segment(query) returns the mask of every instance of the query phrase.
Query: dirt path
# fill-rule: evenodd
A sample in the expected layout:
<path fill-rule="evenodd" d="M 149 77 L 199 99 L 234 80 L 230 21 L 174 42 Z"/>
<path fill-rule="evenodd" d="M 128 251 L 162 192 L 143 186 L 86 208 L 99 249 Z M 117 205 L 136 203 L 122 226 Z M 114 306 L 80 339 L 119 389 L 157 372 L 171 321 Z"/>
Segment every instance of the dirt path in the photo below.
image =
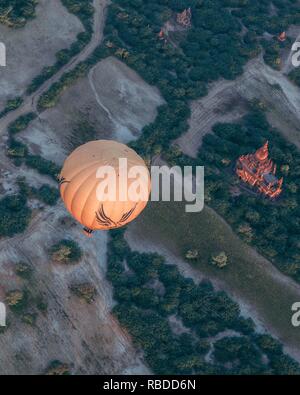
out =
<path fill-rule="evenodd" d="M 58 81 L 63 74 L 73 69 L 81 62 L 91 55 L 94 50 L 101 42 L 103 35 L 103 31 L 105 23 L 105 17 L 106 9 L 109 3 L 109 0 L 94 0 L 93 5 L 95 9 L 93 34 L 90 42 L 83 50 L 83 51 L 76 56 L 67 64 L 60 69 L 57 74 L 56 74 L 47 81 L 35 92 L 29 96 L 25 96 L 23 104 L 17 109 L 7 114 L 7 115 L 0 119 L 0 160 L 2 173 L 6 171 L 14 172 L 15 179 L 18 174 L 22 173 L 24 169 L 16 167 L 6 155 L 7 128 L 10 123 L 14 121 L 20 116 L 32 111 L 35 112 L 37 109 L 37 104 L 40 96 L 50 88 L 52 84 Z"/>
<path fill-rule="evenodd" d="M 261 55 L 257 58 L 252 60 L 245 66 L 243 74 L 234 81 L 219 80 L 211 85 L 208 95 L 191 103 L 191 107 L 192 113 L 189 122 L 189 130 L 180 137 L 176 141 L 184 153 L 192 157 L 196 157 L 204 136 L 212 130 L 213 125 L 219 122 L 233 122 L 237 121 L 244 115 L 247 110 L 247 102 L 255 99 L 260 100 L 267 106 L 268 110 L 267 114 L 269 122 L 275 127 L 279 129 L 286 138 L 300 148 L 300 89 L 290 81 L 286 75 L 284 74 L 287 66 L 281 71 L 276 71 L 265 64 Z M 287 60 L 286 65 L 290 64 Z"/>
<path fill-rule="evenodd" d="M 0 372 L 8 374 L 37 374 L 43 371 L 51 360 L 59 359 L 69 364 L 73 373 L 88 374 L 144 374 L 151 373 L 143 363 L 142 358 L 135 350 L 128 335 L 119 325 L 110 312 L 113 305 L 111 286 L 105 280 L 106 264 L 106 251 L 107 237 L 105 233 L 97 234 L 92 240 L 86 240 L 79 227 L 71 225 L 67 227 L 60 224 L 61 218 L 67 215 L 61 202 L 53 208 L 45 207 L 42 211 L 34 212 L 32 220 L 25 232 L 10 239 L 5 238 L 0 241 L 1 254 L 0 265 L 0 295 L 2 299 L 8 289 L 21 287 L 20 281 L 14 274 L 14 262 L 25 261 L 31 263 L 34 269 L 35 280 L 31 287 L 32 292 L 42 293 L 49 304 L 47 316 L 39 314 L 35 330 L 9 314 L 11 328 L 0 336 L 0 344 L 2 351 L 0 358 Z M 0 130 L 2 134 L 2 140 L 0 144 L 0 161 L 2 174 L 7 172 L 16 176 L 24 174 L 24 166 L 17 169 L 5 154 L 6 130 L 7 126 L 21 115 L 31 111 L 35 111 L 39 97 L 66 72 L 70 71 L 79 63 L 87 58 L 100 43 L 102 38 L 107 0 L 94 0 L 95 13 L 94 32 L 91 41 L 78 56 L 74 58 L 32 95 L 26 97 L 21 107 L 0 120 Z M 66 234 L 79 243 L 84 255 L 82 264 L 67 268 L 56 267 L 49 262 L 48 247 L 60 239 L 65 238 Z M 68 287 L 74 281 L 88 281 L 96 287 L 98 296 L 92 306 L 86 306 L 76 298 L 70 298 Z M 12 330 L 16 324 L 19 330 Z"/>
<path fill-rule="evenodd" d="M 65 65 L 52 77 L 48 80 L 35 92 L 31 95 L 24 97 L 24 101 L 21 107 L 20 107 L 15 111 L 9 113 L 0 120 L 0 134 L 2 131 L 2 134 L 9 124 L 20 116 L 32 111 L 37 111 L 37 104 L 40 96 L 45 92 L 56 82 L 61 78 L 63 74 L 72 70 L 81 62 L 90 56 L 94 50 L 101 42 L 103 35 L 103 31 L 106 7 L 108 6 L 110 0 L 94 0 L 93 3 L 95 9 L 94 20 L 94 30 L 91 41 L 89 43 L 80 53 L 70 60 L 70 62 Z"/>
<path fill-rule="evenodd" d="M 195 158 L 202 141 L 203 137 L 212 130 L 213 125 L 219 122 L 233 122 L 239 120 L 246 112 L 245 100 L 235 91 L 232 81 L 228 81 L 222 80 L 217 83 L 212 85 L 208 94 L 204 98 L 191 103 L 191 109 L 192 115 L 189 121 L 189 128 L 188 132 L 179 137 L 175 142 L 185 154 Z"/>

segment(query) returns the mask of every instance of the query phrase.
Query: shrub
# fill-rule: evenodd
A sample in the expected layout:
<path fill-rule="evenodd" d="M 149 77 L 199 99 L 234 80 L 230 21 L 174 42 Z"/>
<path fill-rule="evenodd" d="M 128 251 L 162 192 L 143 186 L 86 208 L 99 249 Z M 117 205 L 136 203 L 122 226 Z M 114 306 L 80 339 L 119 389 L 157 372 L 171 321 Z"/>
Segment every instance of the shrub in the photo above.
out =
<path fill-rule="evenodd" d="M 70 287 L 71 291 L 80 298 L 89 304 L 93 302 L 97 293 L 96 288 L 92 285 L 94 284 L 84 283 L 82 284 L 75 284 Z"/>
<path fill-rule="evenodd" d="M 65 364 L 58 360 L 55 360 L 50 363 L 45 372 L 45 375 L 68 375 L 70 374 L 70 370 L 67 364 Z"/>
<path fill-rule="evenodd" d="M 34 326 L 37 318 L 37 314 L 35 313 L 24 313 L 21 318 L 23 322 L 31 326 Z"/>
<path fill-rule="evenodd" d="M 29 279 L 31 276 L 33 271 L 32 267 L 28 264 L 23 262 L 20 262 L 16 264 L 16 268 L 15 270 L 17 275 L 25 279 Z"/>
<path fill-rule="evenodd" d="M 51 176 L 52 178 L 56 180 L 59 173 L 60 172 L 60 168 L 53 162 L 45 159 L 40 156 L 36 155 L 27 155 L 26 158 L 26 165 L 35 169 L 40 173 L 43 174 Z"/>
<path fill-rule="evenodd" d="M 14 311 L 17 312 L 21 311 L 25 308 L 27 300 L 27 296 L 26 293 L 21 290 L 11 290 L 13 291 L 9 291 L 6 295 L 5 301 L 8 306 Z"/>
<path fill-rule="evenodd" d="M 217 255 L 212 257 L 212 264 L 218 267 L 219 268 L 223 268 L 227 266 L 228 264 L 228 258 L 225 252 L 222 252 Z"/>
<path fill-rule="evenodd" d="M 29 222 L 31 215 L 31 210 L 27 206 L 27 202 L 26 197 L 20 195 L 11 195 L 4 198 L 0 201 L 0 236 L 8 236 L 10 237 L 17 233 L 22 233 L 26 228 Z"/>
<path fill-rule="evenodd" d="M 4 116 L 8 113 L 15 110 L 21 106 L 23 102 L 23 99 L 20 97 L 16 97 L 16 98 L 8 100 L 4 109 L 4 110 L 0 112 L 0 118 Z"/>
<path fill-rule="evenodd" d="M 51 249 L 51 257 L 54 262 L 66 264 L 78 262 L 81 258 L 82 256 L 82 252 L 80 248 L 76 242 L 72 240 L 61 240 L 61 241 L 54 245 Z"/>
<path fill-rule="evenodd" d="M 35 190 L 35 196 L 40 200 L 46 204 L 50 205 L 51 206 L 55 205 L 59 197 L 59 193 L 58 189 L 45 184 L 37 190 Z"/>
<path fill-rule="evenodd" d="M 14 121 L 8 126 L 8 130 L 10 134 L 15 134 L 22 131 L 26 129 L 32 120 L 33 121 L 37 116 L 38 115 L 32 112 L 25 115 L 23 115 L 18 118 Z"/>

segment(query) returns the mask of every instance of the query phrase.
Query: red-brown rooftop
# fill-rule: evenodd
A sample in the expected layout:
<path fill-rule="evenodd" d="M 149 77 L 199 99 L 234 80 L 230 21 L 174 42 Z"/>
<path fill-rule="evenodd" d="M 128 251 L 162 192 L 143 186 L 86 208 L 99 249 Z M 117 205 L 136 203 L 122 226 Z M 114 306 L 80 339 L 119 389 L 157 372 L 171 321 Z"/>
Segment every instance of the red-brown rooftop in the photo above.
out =
<path fill-rule="evenodd" d="M 237 161 L 236 170 L 237 175 L 246 183 L 257 189 L 257 191 L 273 199 L 277 197 L 282 191 L 283 178 L 279 179 L 275 176 L 277 167 L 269 157 L 269 146 L 267 140 L 264 145 L 255 152 L 240 156 Z"/>

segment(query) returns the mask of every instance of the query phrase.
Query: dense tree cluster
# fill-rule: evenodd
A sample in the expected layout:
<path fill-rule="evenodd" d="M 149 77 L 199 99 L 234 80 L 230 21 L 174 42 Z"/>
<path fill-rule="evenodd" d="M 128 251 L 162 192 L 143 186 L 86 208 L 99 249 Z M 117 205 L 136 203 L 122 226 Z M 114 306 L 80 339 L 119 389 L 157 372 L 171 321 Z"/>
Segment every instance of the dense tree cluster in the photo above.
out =
<path fill-rule="evenodd" d="M 213 133 L 205 136 L 197 159 L 194 164 L 205 166 L 206 177 L 205 184 L 206 201 L 218 211 L 231 225 L 242 239 L 258 248 L 263 255 L 275 262 L 282 271 L 300 281 L 300 245 L 299 241 L 300 229 L 300 197 L 299 193 L 300 161 L 300 154 L 296 147 L 285 140 L 277 131 L 270 127 L 263 112 L 255 106 L 253 110 L 238 123 L 232 124 L 218 124 L 214 126 Z M 255 189 L 251 190 L 245 186 L 242 190 L 240 195 L 236 196 L 231 191 L 236 184 L 240 184 L 234 171 L 234 167 L 237 159 L 240 155 L 256 151 L 267 139 L 270 143 L 270 154 L 277 166 L 278 175 L 284 177 L 284 190 L 279 199 L 274 202 L 257 195 Z M 168 158 L 170 162 L 186 164 L 185 157 L 175 150 L 171 150 Z M 246 187 L 249 191 L 242 192 Z"/>
<path fill-rule="evenodd" d="M 171 148 L 165 157 L 170 163 L 184 165 L 189 164 L 205 166 L 205 195 L 206 203 L 215 208 L 218 213 L 222 215 L 244 241 L 255 246 L 260 252 L 277 265 L 280 270 L 300 281 L 300 245 L 299 241 L 300 227 L 300 197 L 298 192 L 300 171 L 300 155 L 298 150 L 295 146 L 288 142 L 273 128 L 268 123 L 264 113 L 256 102 L 251 110 L 239 123 L 229 124 L 218 124 L 214 126 L 213 133 L 205 136 L 196 161 L 186 157 L 176 148 Z M 256 190 L 241 183 L 236 176 L 234 169 L 237 158 L 243 154 L 255 152 L 268 139 L 270 144 L 270 156 L 277 165 L 277 175 L 284 177 L 283 192 L 277 200 L 273 202 L 257 194 Z M 242 187 L 240 196 L 233 193 L 231 189 L 237 186 Z"/>
<path fill-rule="evenodd" d="M 35 10 L 37 3 L 38 5 L 38 0 L 1 0 L 0 7 L 0 22 L 10 27 L 23 27 L 28 19 L 35 17 Z"/>
<path fill-rule="evenodd" d="M 221 77 L 233 79 L 242 72 L 244 64 L 264 48 L 266 61 L 276 67 L 278 55 L 278 43 L 262 40 L 262 33 L 267 32 L 276 35 L 290 24 L 299 22 L 295 0 L 267 0 L 212 0 L 205 2 L 201 0 L 114 0 L 110 6 L 105 34 L 105 45 L 97 48 L 90 58 L 65 75 L 42 96 L 39 103 L 40 110 L 54 106 L 64 89 L 82 76 L 104 56 L 116 55 L 143 76 L 149 83 L 158 86 L 167 103 L 159 109 L 157 120 L 144 128 L 142 136 L 133 146 L 143 154 L 150 156 L 168 149 L 171 141 L 188 129 L 189 101 L 207 94 L 207 83 Z M 197 285 L 190 279 L 182 277 L 175 265 L 167 265 L 162 257 L 155 254 L 141 254 L 130 251 L 121 231 L 112 231 L 108 257 L 108 276 L 114 287 L 114 296 L 117 302 L 114 312 L 133 337 L 135 343 L 143 349 L 146 360 L 155 373 L 299 374 L 299 366 L 283 352 L 280 344 L 269 335 L 257 335 L 252 320 L 241 317 L 238 305 L 222 292 L 216 292 L 208 281 Z M 205 164 L 207 171 L 207 199 L 247 241 L 259 246 L 270 257 L 280 263 L 282 269 L 297 277 L 299 273 L 299 247 L 297 239 L 291 235 L 290 228 L 299 235 L 297 187 L 295 180 L 299 175 L 299 156 L 296 150 L 270 128 L 261 112 L 255 110 L 239 124 L 216 125 L 213 135 L 206 136 L 197 161 L 185 157 L 175 148 L 168 151 L 168 159 L 178 164 Z M 275 204 L 260 199 L 254 195 L 243 194 L 236 198 L 230 195 L 230 186 L 236 182 L 232 172 L 234 160 L 241 154 L 255 150 L 268 137 L 272 148 L 271 154 L 285 175 L 287 187 L 281 201 Z M 175 45 L 158 40 L 157 35 L 163 24 L 177 12 L 190 5 L 193 9 L 193 28 L 176 36 Z M 11 137 L 9 151 L 12 157 L 25 158 L 27 164 L 36 168 L 43 173 L 55 175 L 58 171 L 54 164 L 39 157 L 28 154 L 26 147 Z M 68 262 L 80 259 L 81 251 L 71 240 L 63 240 L 52 248 L 51 255 L 55 261 Z M 55 65 L 37 78 L 29 90 L 33 91 L 56 71 Z M 89 18 L 77 0 L 63 2 L 74 13 L 82 13 Z M 172 315 L 185 327 L 182 334 L 175 333 L 169 323 Z M 58 65 L 64 65 L 68 60 L 71 52 L 63 50 L 57 55 Z M 290 250 L 289 259 L 284 262 L 279 259 Z M 235 337 L 224 334 L 227 329 L 235 331 Z M 212 339 L 216 334 L 224 335 L 218 340 Z M 83 35 L 83 41 L 89 38 Z"/>
<path fill-rule="evenodd" d="M 52 177 L 53 179 L 57 180 L 57 177 L 60 171 L 60 167 L 53 162 L 49 160 L 47 160 L 42 157 L 38 155 L 32 155 L 28 154 L 26 157 L 26 165 L 35 169 L 42 174 L 48 175 Z"/>
<path fill-rule="evenodd" d="M 81 258 L 82 256 L 82 252 L 80 247 L 75 241 L 68 239 L 63 239 L 51 247 L 50 254 L 54 262 L 58 263 L 69 264 L 78 262 Z"/>
<path fill-rule="evenodd" d="M 4 116 L 10 112 L 15 110 L 21 106 L 23 102 L 23 99 L 19 96 L 12 99 L 7 100 L 5 107 L 0 113 L 0 118 L 4 117 Z"/>
<path fill-rule="evenodd" d="M 297 197 L 297 179 L 299 175 L 299 154 L 295 147 L 288 143 L 276 132 L 268 124 L 263 113 L 257 109 L 245 117 L 241 124 L 229 125 L 217 125 L 214 129 L 215 134 L 206 136 L 197 162 L 185 156 L 176 148 L 169 149 L 171 141 L 184 132 L 188 128 L 187 120 L 190 114 L 189 101 L 206 93 L 206 83 L 220 77 L 235 78 L 242 70 L 243 63 L 260 52 L 260 44 L 267 48 L 267 43 L 260 38 L 265 31 L 274 35 L 287 28 L 289 24 L 298 22 L 297 8 L 294 1 L 273 2 L 273 7 L 270 0 L 260 1 L 213 1 L 205 2 L 196 0 L 189 2 L 193 13 L 192 27 L 175 46 L 157 39 L 157 34 L 162 25 L 175 13 L 188 5 L 176 1 L 172 2 L 151 0 L 140 2 L 115 0 L 110 8 L 105 32 L 107 39 L 106 44 L 111 52 L 118 55 L 120 47 L 126 50 L 125 62 L 136 70 L 149 82 L 158 86 L 167 103 L 160 107 L 155 122 L 145 127 L 141 137 L 131 145 L 145 157 L 159 153 L 169 151 L 166 157 L 171 163 L 184 165 L 199 164 L 206 166 L 206 178 L 207 202 L 223 215 L 245 241 L 252 243 L 271 260 L 275 261 L 282 270 L 300 280 L 299 223 L 299 193 Z M 232 196 L 229 189 L 236 181 L 232 168 L 237 157 L 242 154 L 255 151 L 267 138 L 270 142 L 271 154 L 285 178 L 285 191 L 280 200 L 273 204 L 252 194 L 243 194 L 239 197 Z M 242 35 L 242 26 L 246 27 L 246 33 Z"/>
<path fill-rule="evenodd" d="M 109 53 L 120 58 L 142 75 L 145 80 L 158 86 L 167 103 L 159 109 L 158 117 L 154 123 L 145 127 L 141 138 L 132 145 L 141 153 L 150 156 L 168 148 L 170 141 L 179 136 L 187 127 L 187 120 L 190 113 L 188 104 L 189 100 L 201 97 L 207 93 L 207 83 L 220 78 L 233 79 L 241 73 L 246 62 L 264 50 L 266 62 L 276 67 L 278 66 L 278 51 L 281 45 L 275 37 L 290 24 L 299 22 L 299 15 L 295 1 L 285 0 L 280 2 L 237 0 L 228 1 L 212 0 L 205 3 L 201 0 L 179 1 L 166 1 L 148 0 L 144 1 L 122 0 L 114 0 L 109 9 L 105 31 L 105 46 L 109 49 Z M 176 12 L 181 11 L 189 5 L 192 9 L 192 28 L 178 35 L 170 41 L 158 40 L 158 33 L 165 22 L 172 19 Z M 273 39 L 263 37 L 264 31 L 272 35 Z"/>
<path fill-rule="evenodd" d="M 155 374 L 300 374 L 299 365 L 282 352 L 282 345 L 270 336 L 256 334 L 253 320 L 243 318 L 240 314 L 239 306 L 224 293 L 215 291 L 210 283 L 205 281 L 197 285 L 190 279 L 182 276 L 175 265 L 166 264 L 164 258 L 156 254 L 137 253 L 131 251 L 123 236 L 124 230 L 110 231 L 111 240 L 108 247 L 108 269 L 107 276 L 114 286 L 114 297 L 117 303 L 113 311 L 132 336 L 135 344 L 143 349 L 145 359 Z M 182 324 L 183 331 L 177 333 L 171 329 L 175 326 L 169 323 L 172 317 Z M 225 335 L 229 329 L 235 332 L 234 336 Z M 214 339 L 217 334 L 220 340 Z"/>
<path fill-rule="evenodd" d="M 43 184 L 42 186 L 38 188 L 28 185 L 25 178 L 21 177 L 19 177 L 17 181 L 18 183 L 20 194 L 24 195 L 25 196 L 29 199 L 34 198 L 39 200 L 48 205 L 53 206 L 55 205 L 59 197 L 59 194 L 58 187 L 53 187 L 47 184 Z"/>
<path fill-rule="evenodd" d="M 20 194 L 10 195 L 5 197 L 0 200 L 0 236 L 12 236 L 18 233 L 22 233 L 26 228 L 30 220 L 31 216 L 31 211 L 27 205 L 27 201 L 26 197 Z"/>
<path fill-rule="evenodd" d="M 221 77 L 234 80 L 241 73 L 246 62 L 258 54 L 264 48 L 265 60 L 274 67 L 278 67 L 279 49 L 285 44 L 279 44 L 277 40 L 266 40 L 261 37 L 264 31 L 277 35 L 290 24 L 298 21 L 297 7 L 290 0 L 285 0 L 286 6 L 276 5 L 276 14 L 271 17 L 271 1 L 265 0 L 263 6 L 259 1 L 251 2 L 247 1 L 235 2 L 234 11 L 230 0 L 225 3 L 220 0 L 205 2 L 201 0 L 192 0 L 188 2 L 147 0 L 148 1 L 114 0 L 109 9 L 105 30 L 106 48 L 99 47 L 87 61 L 83 62 L 54 85 L 41 98 L 38 109 L 43 110 L 54 106 L 64 89 L 86 73 L 95 62 L 110 54 L 119 57 L 138 72 L 151 84 L 157 84 L 169 105 L 184 106 L 188 100 L 205 95 L 207 83 Z M 176 46 L 170 43 L 166 44 L 158 39 L 158 33 L 165 22 L 188 5 L 192 6 L 193 18 L 193 28 L 181 35 Z M 178 136 L 185 125 L 180 122 L 180 114 L 176 114 L 177 128 L 168 123 L 168 131 L 173 131 L 173 136 L 163 133 L 158 123 L 145 129 L 152 135 L 151 143 L 159 133 L 160 140 Z M 144 149 L 159 149 L 157 142 L 150 145 L 146 144 Z M 72 13 L 78 6 L 68 7 Z M 44 71 L 52 75 L 51 67 Z M 62 60 L 66 56 L 62 50 Z M 254 11 L 258 17 L 252 17 Z M 244 25 L 246 33 L 241 29 Z"/>
<path fill-rule="evenodd" d="M 15 134 L 20 132 L 26 129 L 32 120 L 33 121 L 37 116 L 38 115 L 32 112 L 31 112 L 24 115 L 22 115 L 19 117 L 8 126 L 8 132 L 11 134 Z"/>

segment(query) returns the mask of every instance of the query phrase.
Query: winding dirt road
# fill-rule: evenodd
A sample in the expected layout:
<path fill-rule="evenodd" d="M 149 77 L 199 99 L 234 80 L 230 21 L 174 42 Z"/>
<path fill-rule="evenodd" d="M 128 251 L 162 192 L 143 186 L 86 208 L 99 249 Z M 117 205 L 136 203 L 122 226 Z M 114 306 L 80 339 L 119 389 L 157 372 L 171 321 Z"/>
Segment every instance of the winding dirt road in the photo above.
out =
<path fill-rule="evenodd" d="M 32 111 L 35 112 L 37 109 L 37 104 L 40 96 L 48 90 L 55 83 L 59 81 L 63 74 L 72 70 L 81 62 L 87 59 L 101 42 L 103 37 L 103 31 L 106 9 L 109 3 L 109 0 L 94 0 L 93 5 L 95 10 L 94 17 L 94 21 L 93 34 L 90 42 L 79 54 L 70 60 L 70 62 L 65 65 L 52 77 L 43 84 L 37 91 L 30 95 L 23 97 L 24 101 L 22 105 L 14 111 L 9 113 L 0 120 L 0 133 L 3 133 L 11 122 L 12 122 L 20 116 Z"/>
<path fill-rule="evenodd" d="M 106 234 L 98 235 L 87 245 L 78 227 L 65 228 L 60 226 L 60 219 L 66 212 L 61 204 L 34 213 L 31 222 L 26 231 L 10 239 L 4 238 L 0 243 L 2 250 L 0 266 L 0 288 L 7 289 L 6 280 L 13 286 L 15 279 L 10 268 L 6 267 L 6 262 L 13 263 L 16 258 L 30 262 L 34 268 L 36 279 L 33 287 L 37 293 L 42 291 L 49 304 L 47 318 L 39 314 L 36 332 L 32 334 L 30 327 L 24 327 L 20 335 L 20 329 L 7 331 L 0 339 L 2 354 L 0 358 L 0 370 L 9 374 L 35 374 L 41 372 L 51 360 L 60 357 L 72 367 L 72 371 L 83 374 L 137 374 L 150 373 L 133 346 L 126 332 L 119 325 L 110 312 L 113 303 L 110 285 L 105 281 Z M 63 74 L 72 70 L 81 62 L 87 59 L 101 42 L 105 20 L 105 12 L 110 0 L 94 0 L 95 14 L 93 35 L 90 43 L 54 76 L 43 84 L 34 94 L 24 97 L 23 105 L 0 120 L 0 155 L 1 171 L 15 175 L 22 175 L 23 167 L 15 167 L 12 161 L 5 155 L 7 126 L 21 115 L 31 111 L 36 111 L 39 97 L 61 78 Z M 73 267 L 68 270 L 64 270 L 49 264 L 47 246 L 54 243 L 56 239 L 65 237 L 66 232 L 81 245 L 84 255 L 82 264 Z M 75 298 L 70 299 L 68 293 L 68 284 L 76 279 L 85 280 L 95 285 L 99 296 L 92 306 L 84 307 Z M 15 351 L 29 356 L 25 358 L 16 365 L 15 361 Z"/>

